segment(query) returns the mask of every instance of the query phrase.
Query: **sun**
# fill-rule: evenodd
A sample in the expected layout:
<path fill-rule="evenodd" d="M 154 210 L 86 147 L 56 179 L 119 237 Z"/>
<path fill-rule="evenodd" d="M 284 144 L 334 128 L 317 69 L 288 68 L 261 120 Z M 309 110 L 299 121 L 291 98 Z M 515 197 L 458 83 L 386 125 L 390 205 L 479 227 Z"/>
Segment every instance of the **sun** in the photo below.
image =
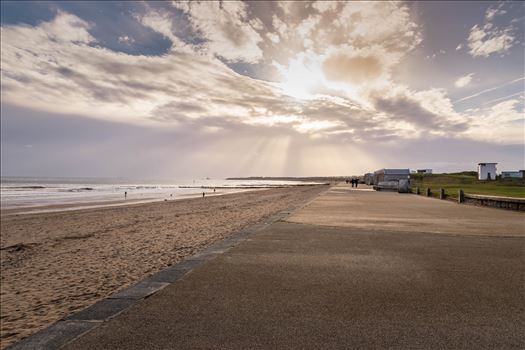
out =
<path fill-rule="evenodd" d="M 307 59 L 303 56 L 299 56 L 298 58 L 290 59 L 289 62 L 288 67 L 278 66 L 280 72 L 282 77 L 282 81 L 279 85 L 285 94 L 298 99 L 309 99 L 313 98 L 318 90 L 323 87 L 324 76 L 320 66 L 317 62 Z"/>
<path fill-rule="evenodd" d="M 287 67 L 277 64 L 275 64 L 281 76 L 281 81 L 278 85 L 286 95 L 288 95 L 299 100 L 309 100 L 324 96 L 337 96 L 359 101 L 359 86 L 355 86 L 349 83 L 344 83 L 327 79 L 322 68 L 323 56 L 308 54 L 299 54 L 294 58 L 290 59 Z"/>

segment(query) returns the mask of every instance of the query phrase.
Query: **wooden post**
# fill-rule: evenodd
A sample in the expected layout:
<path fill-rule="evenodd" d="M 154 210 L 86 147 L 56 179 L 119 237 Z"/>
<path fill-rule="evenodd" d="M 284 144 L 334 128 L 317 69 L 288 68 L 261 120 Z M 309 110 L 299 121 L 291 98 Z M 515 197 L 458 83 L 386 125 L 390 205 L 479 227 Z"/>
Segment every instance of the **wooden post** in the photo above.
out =
<path fill-rule="evenodd" d="M 458 192 L 458 203 L 460 203 L 464 202 L 464 193 L 462 189 L 459 189 Z"/>
<path fill-rule="evenodd" d="M 440 198 L 441 200 L 445 199 L 445 190 L 442 188 L 440 188 Z"/>
<path fill-rule="evenodd" d="M 416 194 L 419 195 L 420 193 L 420 188 L 418 187 L 416 187 Z"/>
<path fill-rule="evenodd" d="M 432 189 L 428 188 L 426 190 L 426 196 L 429 197 L 431 196 L 431 190 Z"/>

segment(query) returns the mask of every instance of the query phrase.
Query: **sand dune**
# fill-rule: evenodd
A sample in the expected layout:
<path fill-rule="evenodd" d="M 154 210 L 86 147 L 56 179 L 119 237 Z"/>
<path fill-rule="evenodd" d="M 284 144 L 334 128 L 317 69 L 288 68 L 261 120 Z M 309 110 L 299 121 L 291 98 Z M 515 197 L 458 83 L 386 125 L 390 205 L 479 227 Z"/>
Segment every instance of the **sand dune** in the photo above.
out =
<path fill-rule="evenodd" d="M 120 207 L 24 215 L 3 215 L 1 222 L 0 254 L 1 258 L 1 323 L 0 336 L 2 348 L 43 328 L 73 312 L 77 311 L 165 267 L 178 262 L 220 239 L 294 204 L 306 201 L 326 189 L 326 186 L 305 186 L 240 193 L 223 196 L 153 203 Z"/>

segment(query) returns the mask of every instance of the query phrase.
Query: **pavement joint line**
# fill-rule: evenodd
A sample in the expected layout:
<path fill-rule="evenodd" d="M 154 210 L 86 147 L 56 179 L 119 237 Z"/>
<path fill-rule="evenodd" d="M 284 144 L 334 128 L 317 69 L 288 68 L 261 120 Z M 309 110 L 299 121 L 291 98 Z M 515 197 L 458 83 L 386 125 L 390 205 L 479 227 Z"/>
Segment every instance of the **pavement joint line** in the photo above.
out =
<path fill-rule="evenodd" d="M 181 261 L 174 265 L 169 266 L 148 277 L 144 278 L 138 282 L 95 303 L 78 312 L 71 314 L 30 336 L 9 346 L 4 350 L 49 350 L 58 349 L 92 330 L 107 321 L 128 309 L 137 303 L 153 295 L 159 291 L 183 278 L 194 269 L 228 251 L 243 241 L 249 240 L 249 236 L 253 235 L 282 220 L 305 206 L 319 196 L 315 196 L 312 200 L 303 205 L 298 205 L 263 219 L 263 221 L 242 229 L 236 233 L 222 240 L 213 243 L 202 251 Z"/>
<path fill-rule="evenodd" d="M 110 296 L 109 299 L 135 299 L 139 300 L 147 297 L 164 288 L 170 284 L 163 282 L 145 281 L 141 281 Z"/>

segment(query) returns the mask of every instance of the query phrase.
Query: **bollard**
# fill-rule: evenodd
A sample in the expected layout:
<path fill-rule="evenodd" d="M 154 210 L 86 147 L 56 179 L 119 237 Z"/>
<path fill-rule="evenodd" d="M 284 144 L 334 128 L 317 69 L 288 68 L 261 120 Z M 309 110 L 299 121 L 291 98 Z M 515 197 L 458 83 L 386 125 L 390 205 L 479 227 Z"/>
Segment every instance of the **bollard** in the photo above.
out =
<path fill-rule="evenodd" d="M 432 189 L 428 188 L 426 190 L 426 196 L 429 197 L 431 196 L 431 190 Z"/>
<path fill-rule="evenodd" d="M 442 187 L 440 190 L 440 198 L 441 200 L 445 199 L 446 193 L 445 195 L 445 191 Z"/>
<path fill-rule="evenodd" d="M 463 190 L 459 189 L 458 192 L 458 203 L 460 203 L 464 202 L 464 194 Z"/>
<path fill-rule="evenodd" d="M 419 195 L 420 194 L 420 190 L 419 187 L 416 187 L 416 194 Z"/>

